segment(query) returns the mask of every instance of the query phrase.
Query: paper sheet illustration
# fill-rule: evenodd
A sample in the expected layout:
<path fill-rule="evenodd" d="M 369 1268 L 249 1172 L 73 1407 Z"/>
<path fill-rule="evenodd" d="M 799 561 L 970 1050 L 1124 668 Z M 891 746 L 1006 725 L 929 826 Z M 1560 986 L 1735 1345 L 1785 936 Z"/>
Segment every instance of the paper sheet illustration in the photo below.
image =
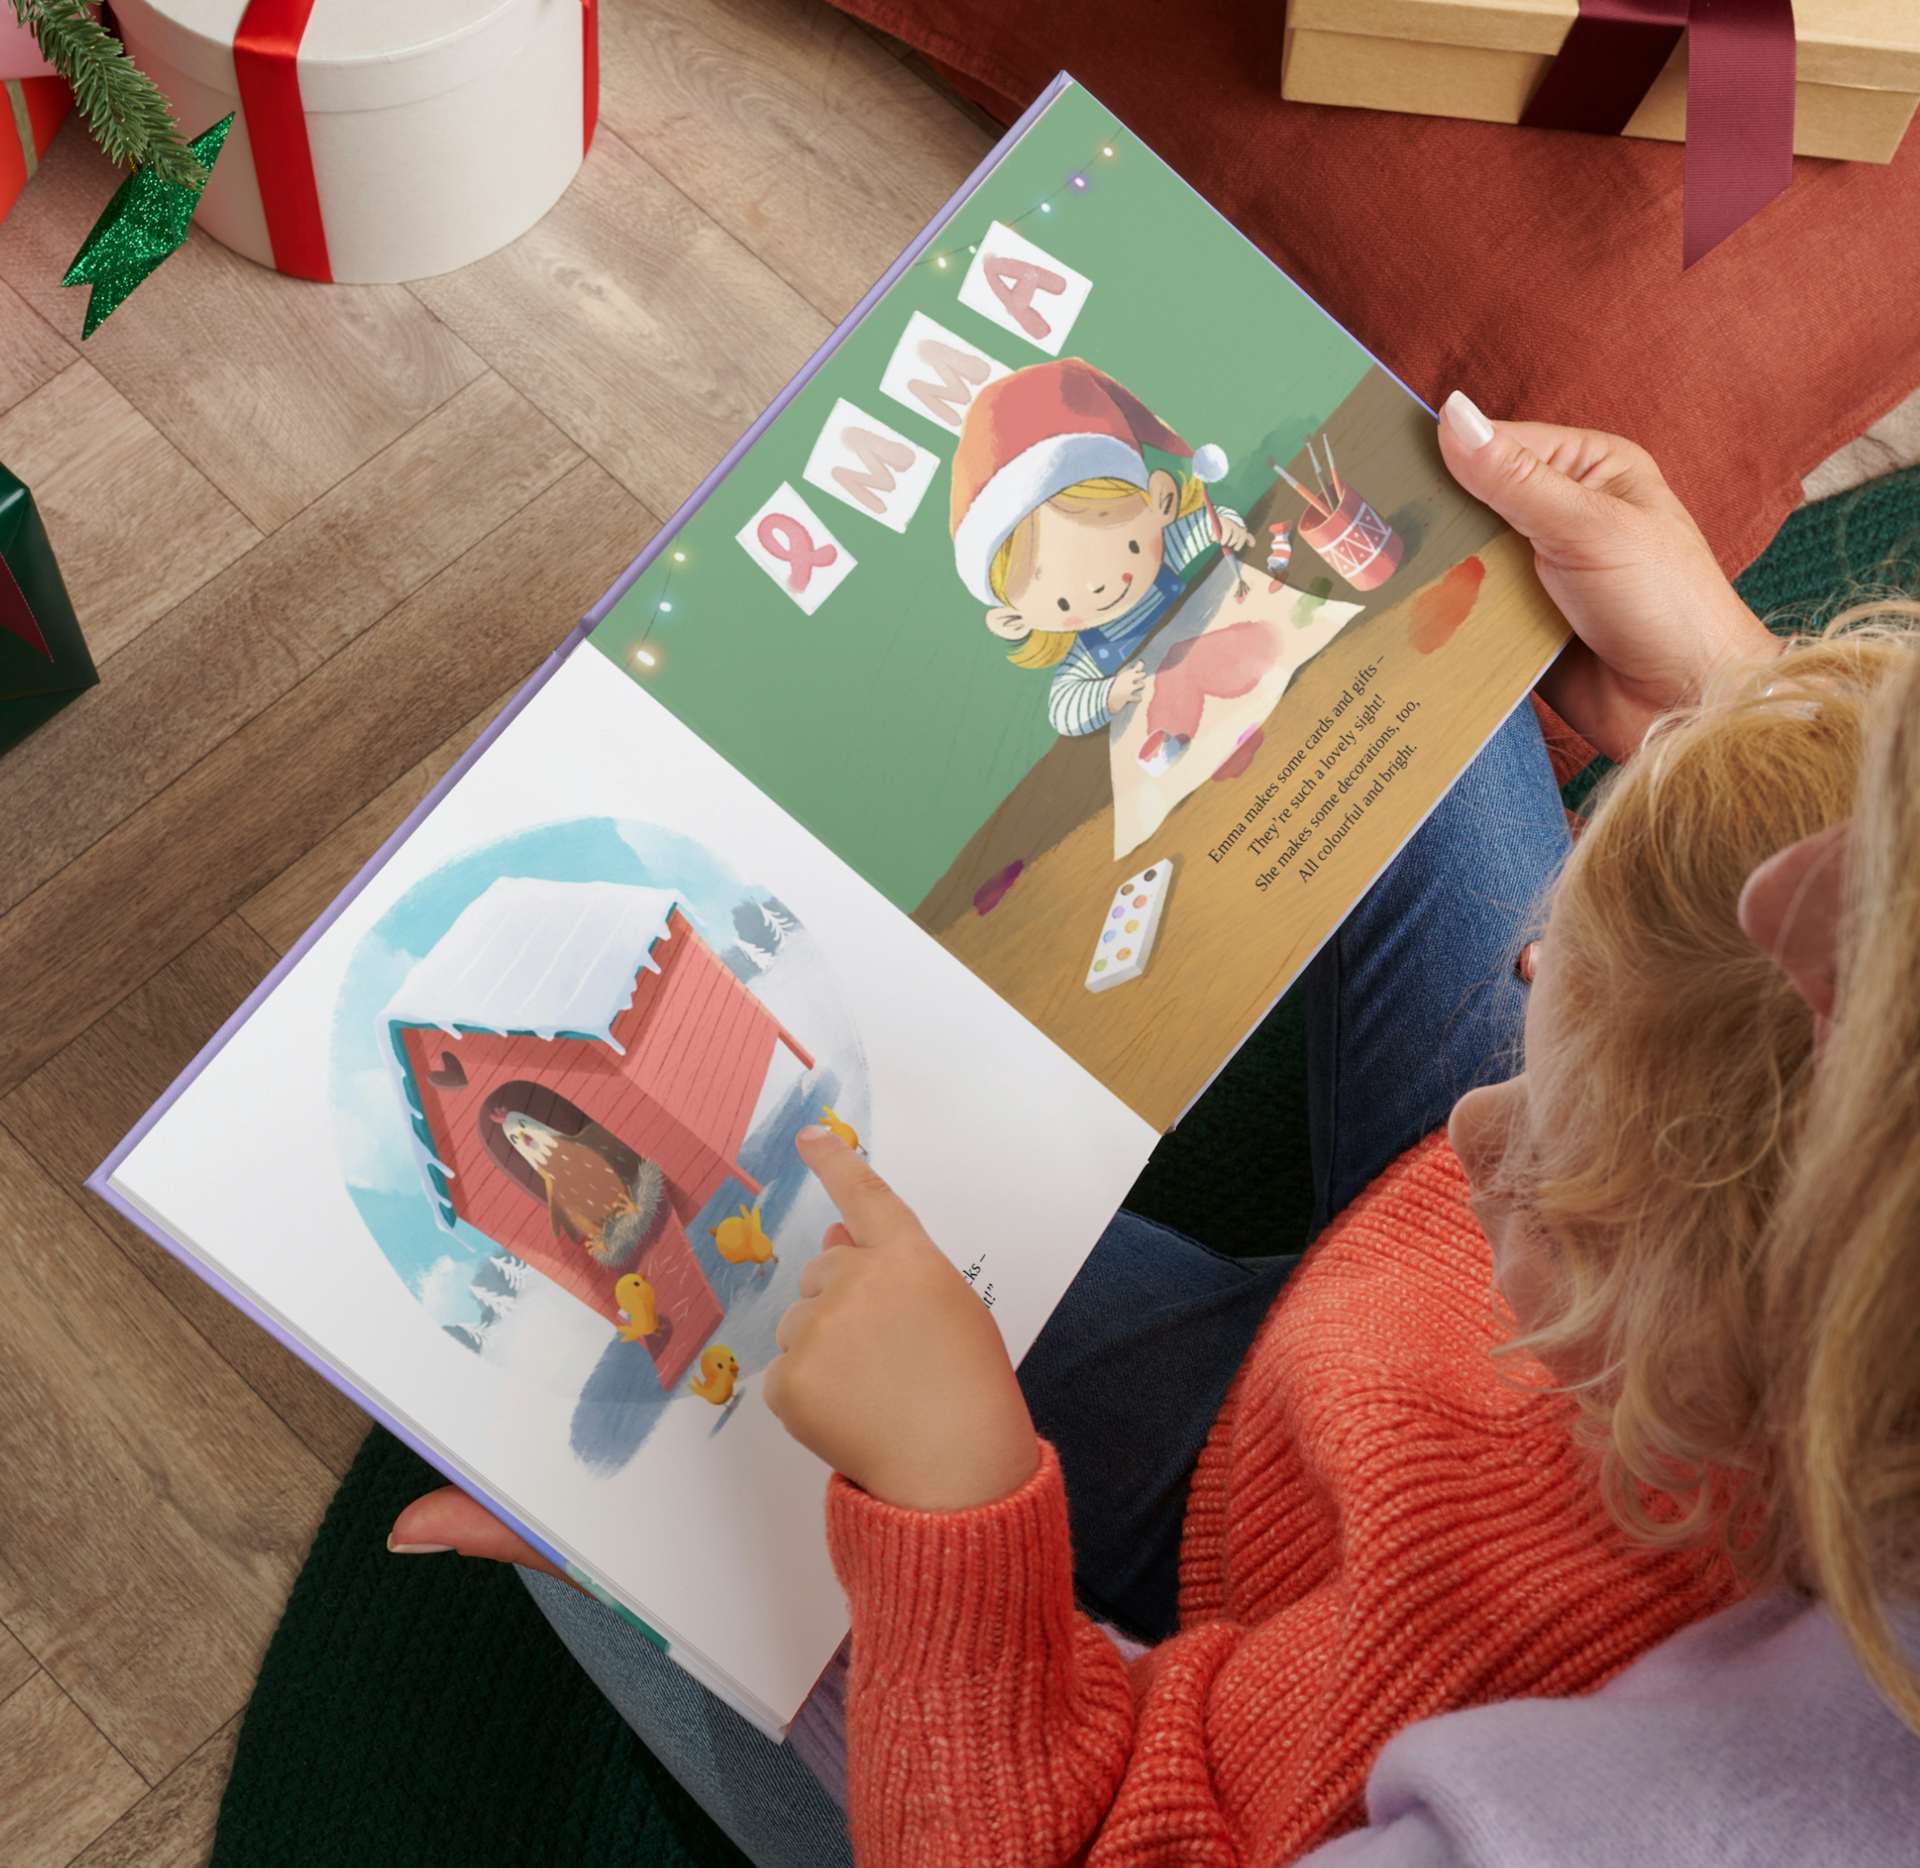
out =
<path fill-rule="evenodd" d="M 1232 558 L 1221 558 L 1142 653 L 1149 679 L 1145 695 L 1109 726 L 1114 803 L 1114 856 L 1122 859 L 1159 830 L 1171 812 L 1239 751 L 1247 734 L 1260 730 L 1298 671 L 1336 639 L 1365 606 L 1316 596 L 1253 571 Z"/>

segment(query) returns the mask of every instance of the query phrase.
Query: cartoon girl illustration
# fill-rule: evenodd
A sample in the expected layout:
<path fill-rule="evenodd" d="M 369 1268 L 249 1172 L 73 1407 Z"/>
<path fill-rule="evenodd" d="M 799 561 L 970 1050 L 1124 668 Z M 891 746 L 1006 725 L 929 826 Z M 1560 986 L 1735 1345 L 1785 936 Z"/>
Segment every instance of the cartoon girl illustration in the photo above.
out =
<path fill-rule="evenodd" d="M 951 521 L 957 571 L 969 591 L 987 605 L 986 627 L 1018 646 L 1009 659 L 1021 667 L 1054 669 L 1048 701 L 1049 721 L 1062 736 L 1101 730 L 1144 694 L 1148 676 L 1135 655 L 1183 589 L 1183 575 L 1215 546 L 1235 551 L 1249 538 L 1241 515 L 1212 505 L 1205 486 L 1226 472 L 1226 457 L 1216 445 L 1193 448 L 1112 377 L 1079 358 L 1032 365 L 986 385 L 968 406 L 953 462 Z M 1174 467 L 1149 467 L 1148 448 L 1171 460 Z"/>

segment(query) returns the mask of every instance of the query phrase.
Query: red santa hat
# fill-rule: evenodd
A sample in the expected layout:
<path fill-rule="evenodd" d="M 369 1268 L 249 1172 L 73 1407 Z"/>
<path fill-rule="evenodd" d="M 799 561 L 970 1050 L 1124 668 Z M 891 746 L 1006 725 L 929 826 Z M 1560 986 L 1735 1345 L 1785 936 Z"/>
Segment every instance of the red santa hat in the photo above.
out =
<path fill-rule="evenodd" d="M 987 576 L 994 557 L 1020 524 L 1043 503 L 1085 479 L 1112 477 L 1145 489 L 1150 475 L 1144 452 L 1148 446 L 1190 462 L 1195 477 L 1206 483 L 1221 479 L 1229 464 L 1218 445 L 1193 448 L 1120 383 L 1082 359 L 1065 358 L 1029 366 L 987 384 L 971 401 L 964 420 L 952 467 L 951 524 L 957 572 L 968 590 L 984 604 L 999 603 Z"/>

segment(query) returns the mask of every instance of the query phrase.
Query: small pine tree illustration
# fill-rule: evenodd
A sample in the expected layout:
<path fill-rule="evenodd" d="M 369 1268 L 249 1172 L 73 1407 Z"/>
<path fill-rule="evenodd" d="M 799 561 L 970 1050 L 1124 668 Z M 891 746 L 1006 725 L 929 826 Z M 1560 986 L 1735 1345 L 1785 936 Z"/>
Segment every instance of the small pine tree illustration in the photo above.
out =
<path fill-rule="evenodd" d="M 743 948 L 753 960 L 763 968 L 771 964 L 787 936 L 797 928 L 798 923 L 789 910 L 774 898 L 745 900 L 735 906 L 732 916 L 734 930 Z"/>

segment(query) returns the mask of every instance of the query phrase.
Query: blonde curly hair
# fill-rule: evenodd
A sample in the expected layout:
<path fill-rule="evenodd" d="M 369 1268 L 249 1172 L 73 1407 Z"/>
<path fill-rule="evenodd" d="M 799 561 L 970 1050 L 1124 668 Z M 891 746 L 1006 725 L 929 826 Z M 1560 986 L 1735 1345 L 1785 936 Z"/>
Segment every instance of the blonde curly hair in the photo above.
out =
<path fill-rule="evenodd" d="M 1920 1686 L 1888 1619 L 1888 1602 L 1920 1593 L 1920 632 L 1920 604 L 1854 610 L 1766 665 L 1727 672 L 1697 704 L 1657 722 L 1641 751 L 1607 781 L 1551 895 L 1550 953 L 1557 1007 L 1549 1055 L 1528 1059 L 1529 1133 L 1497 1171 L 1506 1195 L 1533 1216 L 1549 1295 L 1512 1346 L 1581 1377 L 1568 1385 L 1613 1518 L 1649 1545 L 1718 1544 L 1755 1581 L 1791 1581 L 1822 1596 L 1887 1701 L 1920 1731 Z M 1816 1061 L 1813 1010 L 1736 919 L 1743 884 L 1761 863 L 1798 840 L 1851 820 L 1835 1017 Z"/>

